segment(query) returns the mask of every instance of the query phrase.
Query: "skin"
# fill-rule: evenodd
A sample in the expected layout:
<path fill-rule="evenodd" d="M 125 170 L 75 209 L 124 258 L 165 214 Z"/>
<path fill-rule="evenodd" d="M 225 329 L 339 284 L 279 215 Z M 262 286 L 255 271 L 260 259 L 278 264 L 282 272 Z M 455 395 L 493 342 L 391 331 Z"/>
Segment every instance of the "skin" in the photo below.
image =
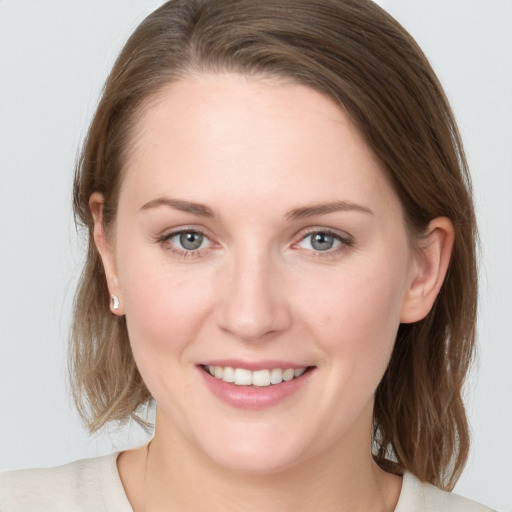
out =
<path fill-rule="evenodd" d="M 145 109 L 136 127 L 123 176 L 115 225 L 108 238 L 102 226 L 102 195 L 92 194 L 90 204 L 95 220 L 95 240 L 104 262 L 109 290 L 120 298 L 120 308 L 113 313 L 126 316 L 134 356 L 143 378 L 157 404 L 155 437 L 149 446 L 121 454 L 118 460 L 119 471 L 133 510 L 261 510 L 276 506 L 279 510 L 394 511 L 402 480 L 381 470 L 373 462 L 370 449 L 374 392 L 388 364 L 399 323 L 418 321 L 428 313 L 443 281 L 453 241 L 453 228 L 446 218 L 433 219 L 419 245 L 407 235 L 401 205 L 370 149 L 344 113 L 332 100 L 305 86 L 268 79 L 246 78 L 232 74 L 207 74 L 168 85 Z M 297 391 L 275 405 L 256 410 L 234 407 L 216 398 L 206 386 L 200 364 L 207 360 L 234 359 L 250 362 L 279 360 L 313 368 Z M 180 245 L 180 229 L 205 234 L 200 250 L 188 251 Z M 321 252 L 312 243 L 311 233 L 334 233 L 333 247 Z M 182 211 L 183 202 L 205 205 L 208 211 Z M 337 205 L 335 211 L 303 209 L 325 203 Z"/>

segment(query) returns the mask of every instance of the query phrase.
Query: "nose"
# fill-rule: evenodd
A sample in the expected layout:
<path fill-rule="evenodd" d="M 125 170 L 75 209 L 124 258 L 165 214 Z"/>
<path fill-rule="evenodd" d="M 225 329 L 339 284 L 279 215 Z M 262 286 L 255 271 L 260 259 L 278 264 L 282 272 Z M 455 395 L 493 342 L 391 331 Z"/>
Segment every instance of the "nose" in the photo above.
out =
<path fill-rule="evenodd" d="M 272 261 L 271 255 L 263 253 L 256 254 L 247 250 L 245 255 L 237 255 L 227 267 L 220 280 L 222 289 L 218 315 L 220 328 L 241 340 L 248 341 L 254 341 L 272 338 L 285 331 L 290 327 L 292 320 L 290 306 L 279 265 Z"/>

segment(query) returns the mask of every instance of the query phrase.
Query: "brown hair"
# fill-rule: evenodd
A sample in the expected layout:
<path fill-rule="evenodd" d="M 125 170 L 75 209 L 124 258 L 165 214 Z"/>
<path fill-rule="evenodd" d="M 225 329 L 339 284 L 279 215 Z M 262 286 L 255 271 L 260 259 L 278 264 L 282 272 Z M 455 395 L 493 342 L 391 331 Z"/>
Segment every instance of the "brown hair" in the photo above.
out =
<path fill-rule="evenodd" d="M 448 274 L 433 309 L 421 322 L 400 325 L 390 364 L 376 392 L 374 415 L 374 458 L 383 468 L 397 473 L 408 470 L 421 479 L 450 490 L 464 467 L 469 447 L 468 427 L 461 392 L 474 347 L 477 288 L 475 253 L 476 228 L 467 167 L 455 120 L 438 80 L 417 44 L 394 19 L 369 0 L 177 0 L 168 2 L 145 19 L 125 45 L 107 81 L 77 167 L 74 189 L 75 218 L 88 229 L 89 243 L 87 259 L 76 297 L 71 356 L 73 393 L 80 412 L 92 432 L 112 420 L 123 421 L 132 417 L 142 422 L 136 411 L 151 398 L 132 357 L 125 320 L 109 313 L 109 298 L 103 267 L 92 238 L 93 220 L 87 203 L 94 190 L 105 195 L 104 220 L 107 231 L 115 217 L 117 196 L 131 129 L 144 106 L 164 85 L 197 72 L 231 71 L 248 75 L 280 76 L 314 88 L 336 100 L 353 121 L 380 162 L 402 204 L 410 233 L 420 234 L 434 217 L 447 216 L 455 226 L 455 242 Z"/>

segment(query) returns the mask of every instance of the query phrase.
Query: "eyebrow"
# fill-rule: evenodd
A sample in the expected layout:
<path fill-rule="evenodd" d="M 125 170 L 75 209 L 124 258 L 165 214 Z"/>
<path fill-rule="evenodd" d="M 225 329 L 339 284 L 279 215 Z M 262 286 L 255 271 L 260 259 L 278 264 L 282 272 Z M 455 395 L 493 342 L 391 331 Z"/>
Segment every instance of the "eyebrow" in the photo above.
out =
<path fill-rule="evenodd" d="M 290 211 L 286 216 L 286 220 L 299 220 L 313 216 L 331 213 L 341 211 L 357 211 L 368 214 L 374 215 L 374 212 L 368 207 L 346 201 L 335 201 L 321 204 L 315 204 L 310 206 L 297 208 Z"/>
<path fill-rule="evenodd" d="M 170 198 L 163 197 L 152 200 L 142 206 L 140 210 L 148 210 L 162 206 L 166 206 L 181 211 L 204 217 L 208 217 L 212 218 L 216 216 L 215 212 L 209 207 L 203 204 Z"/>
<path fill-rule="evenodd" d="M 374 213 L 370 208 L 354 203 L 346 201 L 335 201 L 324 203 L 293 209 L 285 215 L 285 220 L 299 220 L 310 217 L 320 215 L 341 211 L 357 211 L 368 214 L 374 215 Z M 177 199 L 162 197 L 150 201 L 142 206 L 140 210 L 147 210 L 164 206 L 203 217 L 214 218 L 217 216 L 213 209 L 203 204 Z"/>

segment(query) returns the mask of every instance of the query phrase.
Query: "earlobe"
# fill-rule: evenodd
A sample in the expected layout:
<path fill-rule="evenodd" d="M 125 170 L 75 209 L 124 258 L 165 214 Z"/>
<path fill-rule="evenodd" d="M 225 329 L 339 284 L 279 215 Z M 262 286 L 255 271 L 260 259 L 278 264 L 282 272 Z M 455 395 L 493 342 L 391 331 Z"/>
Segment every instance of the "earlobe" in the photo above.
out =
<path fill-rule="evenodd" d="M 103 265 L 108 288 L 110 295 L 110 308 L 113 313 L 119 316 L 123 315 L 124 311 L 117 273 L 115 258 L 104 227 L 103 216 L 104 198 L 102 194 L 98 192 L 94 192 L 89 199 L 89 205 L 94 221 L 93 237 L 95 245 L 100 255 Z"/>
<path fill-rule="evenodd" d="M 419 241 L 419 247 L 415 256 L 408 288 L 402 308 L 400 322 L 405 323 L 411 323 L 421 320 L 428 314 L 432 307 L 444 281 L 448 269 L 454 241 L 454 228 L 452 222 L 447 217 L 438 217 L 430 222 L 425 233 Z"/>

